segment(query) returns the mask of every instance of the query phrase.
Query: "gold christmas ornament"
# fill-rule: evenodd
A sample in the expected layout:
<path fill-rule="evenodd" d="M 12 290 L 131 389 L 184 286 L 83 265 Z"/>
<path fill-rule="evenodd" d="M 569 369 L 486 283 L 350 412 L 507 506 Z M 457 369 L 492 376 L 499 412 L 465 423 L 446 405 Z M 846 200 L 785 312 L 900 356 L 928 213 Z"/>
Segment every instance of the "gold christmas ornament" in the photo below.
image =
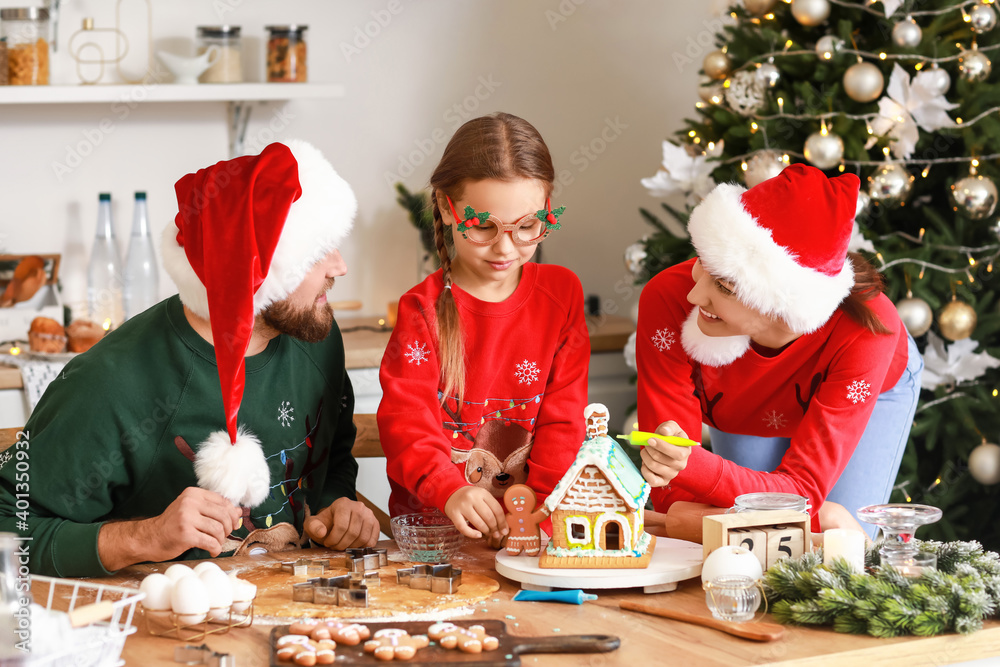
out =
<path fill-rule="evenodd" d="M 901 48 L 915 48 L 920 45 L 922 38 L 922 29 L 911 16 L 895 24 L 892 31 L 892 38 L 894 43 Z"/>
<path fill-rule="evenodd" d="M 808 27 L 814 27 L 820 25 L 829 17 L 830 11 L 830 4 L 828 0 L 792 0 L 791 9 L 794 18 L 802 25 Z"/>
<path fill-rule="evenodd" d="M 824 120 L 820 131 L 809 135 L 804 146 L 804 154 L 806 159 L 819 169 L 829 169 L 839 164 L 843 158 L 844 146 L 842 138 L 838 135 L 828 131 Z"/>
<path fill-rule="evenodd" d="M 962 214 L 974 220 L 980 220 L 992 215 L 997 205 L 998 193 L 997 187 L 991 179 L 981 175 L 969 175 L 959 180 L 951 186 L 951 197 L 954 204 L 953 210 Z"/>
<path fill-rule="evenodd" d="M 968 304 L 956 299 L 948 303 L 940 312 L 938 318 L 938 324 L 943 336 L 952 341 L 962 340 L 971 336 L 977 324 L 977 314 L 974 308 Z"/>
<path fill-rule="evenodd" d="M 744 173 L 744 179 L 747 187 L 751 188 L 766 180 L 778 175 L 787 165 L 780 154 L 772 150 L 762 150 L 753 154 L 747 161 L 747 168 Z"/>
<path fill-rule="evenodd" d="M 884 87 L 884 77 L 878 67 L 873 64 L 865 62 L 859 62 L 847 69 L 843 77 L 843 83 L 845 91 L 853 100 L 864 103 L 876 100 L 881 94 Z"/>
<path fill-rule="evenodd" d="M 901 320 L 909 333 L 914 337 L 919 337 L 926 333 L 930 328 L 933 322 L 933 314 L 931 309 L 927 302 L 922 299 L 913 297 L 909 297 L 899 301 L 896 305 L 897 311 Z"/>
<path fill-rule="evenodd" d="M 713 79 L 724 79 L 728 76 L 731 69 L 731 62 L 727 54 L 721 51 L 713 51 L 706 55 L 703 61 L 703 70 L 705 75 Z"/>
<path fill-rule="evenodd" d="M 771 11 L 778 0 L 744 0 L 744 7 L 750 15 L 759 17 L 764 15 Z"/>
<path fill-rule="evenodd" d="M 902 165 L 892 162 L 887 162 L 877 169 L 873 174 L 868 177 L 869 189 L 868 193 L 872 201 L 879 205 L 894 206 L 904 204 L 912 189 L 914 178 Z"/>
<path fill-rule="evenodd" d="M 961 77 L 965 80 L 971 82 L 980 82 L 988 79 L 991 73 L 992 64 L 989 58 L 977 48 L 974 45 L 972 49 L 965 50 L 960 54 L 959 61 L 959 69 Z"/>
<path fill-rule="evenodd" d="M 1000 483 L 1000 446 L 993 443 L 984 442 L 974 448 L 969 457 L 969 470 L 972 477 L 982 485 L 992 485 Z"/>
<path fill-rule="evenodd" d="M 991 31 L 997 25 L 997 15 L 991 5 L 987 4 L 976 4 L 969 12 L 969 19 L 970 27 L 974 33 L 981 34 Z"/>

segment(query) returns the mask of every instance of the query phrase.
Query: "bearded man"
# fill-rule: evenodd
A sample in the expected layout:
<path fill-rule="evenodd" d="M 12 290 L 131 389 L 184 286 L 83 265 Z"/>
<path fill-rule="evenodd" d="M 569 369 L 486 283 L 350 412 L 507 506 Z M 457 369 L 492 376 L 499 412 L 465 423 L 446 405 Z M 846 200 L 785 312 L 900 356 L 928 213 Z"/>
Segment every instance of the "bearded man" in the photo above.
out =
<path fill-rule="evenodd" d="M 338 250 L 351 228 L 356 209 L 354 193 L 317 149 L 303 142 L 272 143 L 258 155 L 227 160 L 185 176 L 175 184 L 179 212 L 161 239 L 164 265 L 180 292 L 130 320 L 67 365 L 49 387 L 29 419 L 14 452 L 28 464 L 28 477 L 19 479 L 15 464 L 0 468 L 0 531 L 15 532 L 26 540 L 31 572 L 66 577 L 101 576 L 135 563 L 295 548 L 311 540 L 334 549 L 373 545 L 379 536 L 375 516 L 355 498 L 353 391 L 345 369 L 343 342 L 325 294 L 347 267 Z"/>

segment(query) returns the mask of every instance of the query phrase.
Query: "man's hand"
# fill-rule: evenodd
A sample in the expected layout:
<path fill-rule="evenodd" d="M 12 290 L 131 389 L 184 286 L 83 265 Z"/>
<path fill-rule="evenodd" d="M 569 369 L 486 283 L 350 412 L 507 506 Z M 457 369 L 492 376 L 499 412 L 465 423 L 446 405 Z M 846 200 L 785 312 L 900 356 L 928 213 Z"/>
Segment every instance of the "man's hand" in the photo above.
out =
<path fill-rule="evenodd" d="M 378 540 L 380 531 L 378 521 L 371 510 L 362 503 L 343 497 L 338 499 L 305 522 L 304 531 L 308 537 L 330 549 L 341 551 L 349 548 L 374 546 Z"/>
<path fill-rule="evenodd" d="M 677 446 L 655 438 L 650 438 L 647 445 L 643 447 L 640 455 L 642 462 L 641 474 L 654 487 L 664 487 L 685 468 L 691 452 L 691 447 Z M 675 421 L 668 421 L 663 423 L 656 429 L 656 434 L 689 438 Z"/>
<path fill-rule="evenodd" d="M 465 536 L 476 539 L 486 536 L 491 546 L 499 545 L 502 539 L 508 532 L 504 510 L 498 501 L 487 490 L 474 486 L 464 486 L 455 491 L 448 499 L 445 506 L 445 514 L 451 519 L 458 530 Z"/>
<path fill-rule="evenodd" d="M 158 516 L 142 520 L 106 523 L 98 533 L 98 550 L 101 561 L 106 569 L 114 571 L 135 563 L 147 561 L 160 562 L 174 559 L 189 549 L 196 548 L 204 550 L 214 557 L 219 555 L 229 534 L 241 524 L 242 511 L 217 493 L 196 487 L 188 487 Z"/>

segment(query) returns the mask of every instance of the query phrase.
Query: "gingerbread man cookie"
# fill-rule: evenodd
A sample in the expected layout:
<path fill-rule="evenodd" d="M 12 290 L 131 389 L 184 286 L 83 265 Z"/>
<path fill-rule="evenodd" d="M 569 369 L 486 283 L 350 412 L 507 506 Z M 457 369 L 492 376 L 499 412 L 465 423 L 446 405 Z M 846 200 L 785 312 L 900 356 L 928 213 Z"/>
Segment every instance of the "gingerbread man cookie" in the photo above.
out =
<path fill-rule="evenodd" d="M 413 658 L 417 650 L 429 645 L 428 635 L 410 635 L 403 629 L 387 628 L 377 631 L 372 638 L 364 643 L 364 652 L 373 654 L 375 658 L 386 661 L 395 659 L 400 660 L 409 660 Z"/>
<path fill-rule="evenodd" d="M 457 647 L 460 651 L 468 653 L 479 653 L 483 651 L 491 651 L 497 649 L 499 645 L 499 641 L 496 637 L 486 634 L 485 628 L 480 625 L 474 625 L 467 628 L 463 628 L 448 622 L 441 622 L 431 625 L 428 631 L 428 636 L 437 641 L 444 649 L 452 649 Z"/>
<path fill-rule="evenodd" d="M 304 636 L 316 641 L 329 640 L 339 643 L 353 646 L 370 637 L 370 631 L 367 626 L 354 623 L 349 625 L 339 621 L 314 622 L 301 622 L 291 625 L 289 631 L 292 636 Z"/>
<path fill-rule="evenodd" d="M 545 519 L 547 514 L 543 508 L 536 511 L 537 498 L 533 490 L 526 485 L 519 484 L 509 487 L 504 495 L 504 506 L 510 512 L 506 515 L 507 525 L 509 530 L 506 547 L 507 554 L 514 556 L 519 555 L 523 552 L 529 556 L 538 556 L 540 549 L 540 534 L 539 523 Z"/>
<path fill-rule="evenodd" d="M 316 665 L 327 665 L 335 663 L 335 653 L 336 643 L 330 640 L 312 640 L 308 636 L 299 634 L 291 634 L 280 637 L 276 642 L 276 655 L 279 660 L 291 662 L 302 667 L 312 667 Z"/>

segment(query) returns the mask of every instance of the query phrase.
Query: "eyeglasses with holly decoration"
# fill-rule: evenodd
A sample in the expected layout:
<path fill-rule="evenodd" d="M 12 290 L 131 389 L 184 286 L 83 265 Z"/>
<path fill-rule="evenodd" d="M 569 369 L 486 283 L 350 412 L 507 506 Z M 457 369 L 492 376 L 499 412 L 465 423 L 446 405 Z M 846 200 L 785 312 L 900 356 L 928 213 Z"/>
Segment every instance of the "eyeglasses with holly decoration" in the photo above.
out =
<path fill-rule="evenodd" d="M 451 199 L 446 197 L 457 225 L 457 229 L 469 243 L 479 246 L 490 246 L 498 242 L 504 233 L 510 232 L 513 243 L 518 246 L 530 246 L 539 243 L 552 231 L 560 228 L 559 217 L 563 214 L 565 206 L 552 210 L 550 200 L 546 199 L 546 208 L 527 215 L 514 222 L 506 223 L 491 215 L 488 211 L 476 212 L 470 205 L 464 208 L 464 218 L 459 216 Z"/>

